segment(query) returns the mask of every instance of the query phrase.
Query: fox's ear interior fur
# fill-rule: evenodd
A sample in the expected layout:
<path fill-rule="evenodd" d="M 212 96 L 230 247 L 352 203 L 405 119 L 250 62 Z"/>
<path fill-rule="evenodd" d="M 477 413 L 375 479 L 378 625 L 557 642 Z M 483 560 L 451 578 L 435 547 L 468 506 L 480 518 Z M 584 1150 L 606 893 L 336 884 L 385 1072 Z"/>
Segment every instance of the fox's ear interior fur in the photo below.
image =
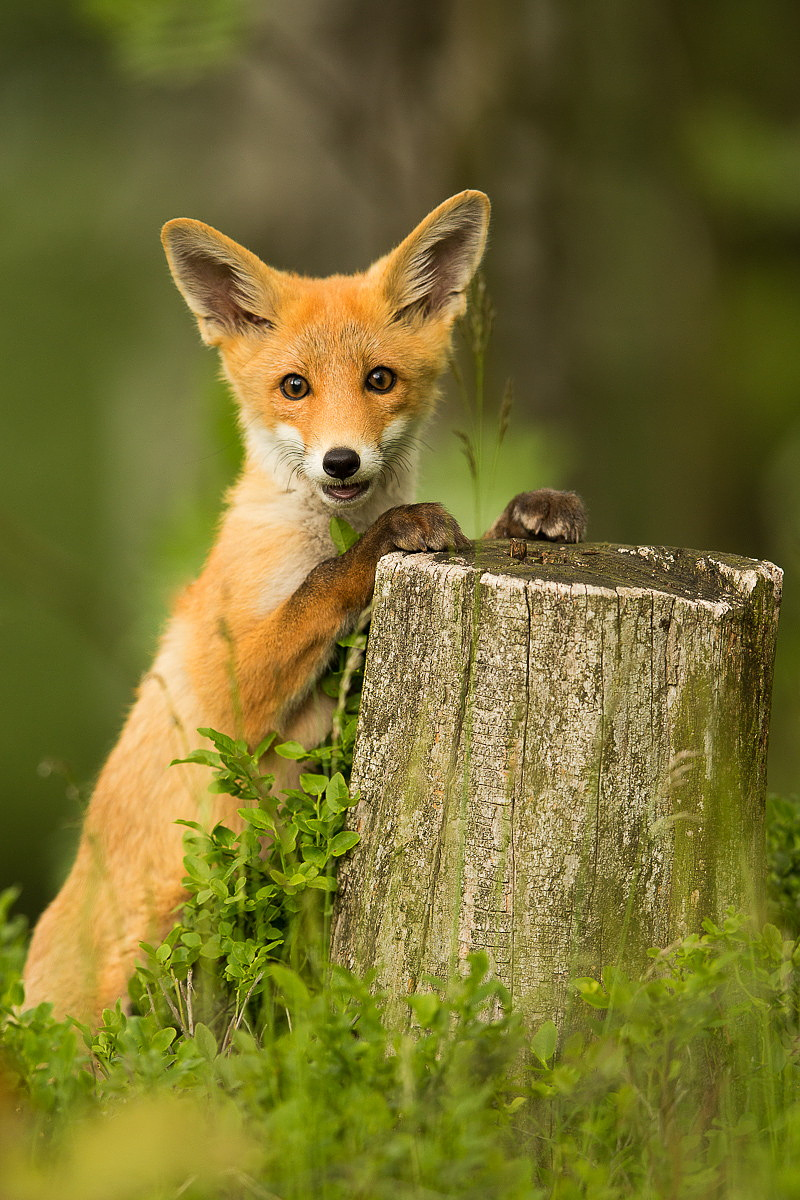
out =
<path fill-rule="evenodd" d="M 411 320 L 434 316 L 453 319 L 465 310 L 465 292 L 480 262 L 486 242 L 490 210 L 489 198 L 481 191 L 468 190 L 453 196 L 431 212 L 393 252 L 375 264 L 374 270 L 383 272 L 385 290 L 398 320 Z"/>
<path fill-rule="evenodd" d="M 210 226 L 192 219 L 178 218 L 163 226 L 161 237 L 173 278 L 189 307 L 196 317 L 204 340 L 208 344 L 217 344 L 226 336 L 272 325 L 270 318 L 275 302 L 274 288 L 269 285 L 273 273 L 254 255 Z"/>

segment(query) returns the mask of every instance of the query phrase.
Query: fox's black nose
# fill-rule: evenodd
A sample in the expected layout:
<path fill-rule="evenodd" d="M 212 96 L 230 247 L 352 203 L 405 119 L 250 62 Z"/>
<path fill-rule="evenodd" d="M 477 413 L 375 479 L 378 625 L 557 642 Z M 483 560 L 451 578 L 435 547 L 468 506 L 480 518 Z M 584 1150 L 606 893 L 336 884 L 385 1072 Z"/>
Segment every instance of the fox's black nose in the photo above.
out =
<path fill-rule="evenodd" d="M 331 478 L 345 479 L 355 474 L 359 469 L 361 462 L 359 454 L 350 448 L 336 447 L 325 453 L 322 462 L 323 469 Z"/>

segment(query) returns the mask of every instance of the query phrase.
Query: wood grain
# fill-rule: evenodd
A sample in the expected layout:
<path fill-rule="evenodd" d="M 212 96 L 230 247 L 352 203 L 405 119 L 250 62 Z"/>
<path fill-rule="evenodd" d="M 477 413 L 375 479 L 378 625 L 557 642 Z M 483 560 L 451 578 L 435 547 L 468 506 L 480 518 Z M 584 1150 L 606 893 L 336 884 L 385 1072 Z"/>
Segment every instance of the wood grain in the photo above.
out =
<path fill-rule="evenodd" d="M 334 959 L 356 970 L 378 967 L 377 982 L 399 999 L 420 985 L 425 975 L 446 976 L 474 949 L 485 949 L 496 972 L 534 1020 L 564 1014 L 571 979 L 615 962 L 639 970 L 649 947 L 665 945 L 731 905 L 758 908 L 763 874 L 763 825 L 768 721 L 781 574 L 771 563 L 672 548 L 529 543 L 525 560 L 510 557 L 508 542 L 495 542 L 458 554 L 388 555 L 379 565 L 353 778 L 363 797 L 351 816 L 362 841 L 342 865 L 332 944 Z"/>

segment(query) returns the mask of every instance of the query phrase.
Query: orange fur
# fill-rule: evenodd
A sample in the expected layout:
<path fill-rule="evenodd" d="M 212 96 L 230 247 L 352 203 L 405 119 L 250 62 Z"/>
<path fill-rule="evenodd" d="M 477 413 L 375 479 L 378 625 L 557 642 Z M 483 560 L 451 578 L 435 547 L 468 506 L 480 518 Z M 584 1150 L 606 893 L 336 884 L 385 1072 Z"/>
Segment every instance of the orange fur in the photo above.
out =
<path fill-rule="evenodd" d="M 182 819 L 237 826 L 237 800 L 208 793 L 202 768 L 167 765 L 199 742 L 195 729 L 208 726 L 245 736 L 253 746 L 271 729 L 310 745 L 326 732 L 331 705 L 311 687 L 328 661 L 336 636 L 352 622 L 371 596 L 377 560 L 390 549 L 438 549 L 464 540 L 455 523 L 437 505 L 411 505 L 418 432 L 435 403 L 437 377 L 445 363 L 453 320 L 465 307 L 464 293 L 484 249 L 489 203 L 480 192 L 463 192 L 433 211 L 398 248 L 361 275 L 311 279 L 273 271 L 248 251 L 199 221 L 169 221 L 162 234 L 171 269 L 207 343 L 216 346 L 239 406 L 246 451 L 244 471 L 230 493 L 222 528 L 201 575 L 181 597 L 118 741 L 97 781 L 72 872 L 35 929 L 25 973 L 27 1004 L 52 1000 L 55 1012 L 94 1021 L 125 992 L 142 941 L 162 938 L 182 897 Z M 336 559 L 328 530 L 331 513 L 340 511 L 364 536 L 346 555 Z M 336 447 L 358 454 L 359 467 L 339 480 L 322 463 Z M 289 398 L 281 388 L 288 376 L 299 376 L 310 388 L 303 398 Z M 379 366 L 396 376 L 390 389 L 372 390 L 366 383 Z"/>

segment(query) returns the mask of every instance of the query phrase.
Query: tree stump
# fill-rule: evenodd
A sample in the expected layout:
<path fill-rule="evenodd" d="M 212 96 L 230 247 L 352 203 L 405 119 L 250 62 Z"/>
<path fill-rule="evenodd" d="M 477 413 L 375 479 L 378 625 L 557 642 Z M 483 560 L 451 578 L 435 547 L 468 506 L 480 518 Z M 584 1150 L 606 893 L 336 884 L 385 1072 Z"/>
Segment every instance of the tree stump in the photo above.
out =
<path fill-rule="evenodd" d="M 757 910 L 764 871 L 763 822 L 770 695 L 782 572 L 773 565 L 730 555 L 657 547 L 488 542 L 462 554 L 388 555 L 379 566 L 353 775 L 362 797 L 350 818 L 362 841 L 342 864 L 332 943 L 333 958 L 356 971 L 377 967 L 377 982 L 400 1001 L 430 974 L 446 978 L 475 949 L 485 950 L 495 971 L 533 1019 L 563 1016 L 570 977 L 596 973 L 610 962 L 638 971 L 649 947 L 666 945 L 732 905 Z"/>

